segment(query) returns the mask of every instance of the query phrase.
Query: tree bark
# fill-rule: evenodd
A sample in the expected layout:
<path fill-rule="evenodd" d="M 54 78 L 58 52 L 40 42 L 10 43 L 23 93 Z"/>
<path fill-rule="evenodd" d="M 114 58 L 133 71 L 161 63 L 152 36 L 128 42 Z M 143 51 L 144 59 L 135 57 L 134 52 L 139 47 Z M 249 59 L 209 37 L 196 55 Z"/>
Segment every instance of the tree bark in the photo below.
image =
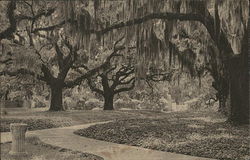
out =
<path fill-rule="evenodd" d="M 222 97 L 218 99 L 219 101 L 219 110 L 218 111 L 227 116 L 229 115 L 229 112 L 228 107 L 226 101 L 227 103 L 227 97 L 223 96 L 225 97 Z"/>
<path fill-rule="evenodd" d="M 104 94 L 104 108 L 102 109 L 107 110 L 114 110 L 113 104 L 114 94 L 108 93 L 110 94 Z"/>
<path fill-rule="evenodd" d="M 50 106 L 49 111 L 63 111 L 64 109 L 62 103 L 62 98 L 63 84 L 62 86 L 59 82 L 59 84 L 53 85 L 50 86 L 51 90 L 51 95 Z"/>
<path fill-rule="evenodd" d="M 230 79 L 230 96 L 231 102 L 230 100 L 231 106 L 230 110 L 231 108 L 229 119 L 230 120 L 235 123 L 240 124 L 249 124 L 249 83 L 248 62 L 248 35 L 247 30 L 242 41 L 242 45 L 241 54 L 235 57 L 233 57 L 230 61 L 229 72 L 230 76 L 229 81 Z"/>
<path fill-rule="evenodd" d="M 222 73 L 224 74 L 220 76 L 222 76 L 219 81 L 217 81 L 218 88 L 217 89 L 218 93 L 217 97 L 219 101 L 219 110 L 217 110 L 227 116 L 229 115 L 229 107 L 227 106 L 227 102 L 229 98 L 229 84 L 228 80 L 229 81 L 226 77 L 228 77 L 227 71 L 226 73 Z"/>
<path fill-rule="evenodd" d="M 249 124 L 249 100 L 248 91 L 249 87 L 248 80 L 247 65 L 244 65 L 244 61 L 245 61 L 242 55 L 240 57 L 236 57 L 231 60 L 230 67 L 229 72 L 230 70 L 230 94 L 231 102 L 230 100 L 231 105 L 231 109 L 229 117 L 229 120 L 235 123 L 240 124 Z"/>

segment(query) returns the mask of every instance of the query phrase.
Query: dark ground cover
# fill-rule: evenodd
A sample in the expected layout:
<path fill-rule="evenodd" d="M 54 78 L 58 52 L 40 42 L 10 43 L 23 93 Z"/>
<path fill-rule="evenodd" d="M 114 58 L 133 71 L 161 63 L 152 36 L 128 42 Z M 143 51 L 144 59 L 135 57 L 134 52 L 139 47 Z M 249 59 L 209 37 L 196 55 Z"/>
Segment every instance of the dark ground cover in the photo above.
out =
<path fill-rule="evenodd" d="M 11 143 L 9 143 L 1 144 L 1 159 L 4 160 L 70 160 L 68 159 L 77 160 L 103 160 L 103 158 L 96 156 L 91 154 L 73 151 L 66 149 L 45 144 L 35 137 L 30 137 L 26 139 L 26 141 L 25 148 L 26 146 L 27 155 L 22 157 L 18 156 L 11 156 L 9 153 L 11 147 Z"/>
<path fill-rule="evenodd" d="M 180 112 L 178 113 L 170 113 L 160 117 L 155 118 L 120 120 L 105 124 L 97 125 L 81 130 L 76 131 L 75 134 L 106 141 L 137 146 L 164 151 L 173 152 L 196 156 L 228 160 L 250 160 L 250 143 L 249 126 L 233 126 L 225 121 L 225 118 L 216 113 L 210 112 Z"/>

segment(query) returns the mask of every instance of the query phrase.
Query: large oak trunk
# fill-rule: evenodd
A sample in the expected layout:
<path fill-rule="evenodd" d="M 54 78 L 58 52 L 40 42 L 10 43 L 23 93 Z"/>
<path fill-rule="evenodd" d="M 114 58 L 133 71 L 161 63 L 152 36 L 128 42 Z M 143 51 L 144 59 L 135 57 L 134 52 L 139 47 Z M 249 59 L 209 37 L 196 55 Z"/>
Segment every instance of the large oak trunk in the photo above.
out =
<path fill-rule="evenodd" d="M 232 61 L 230 69 L 230 88 L 231 110 L 230 112 L 229 119 L 235 123 L 242 124 L 249 124 L 249 102 L 248 91 L 249 87 L 246 68 L 248 68 L 242 64 L 241 58 L 234 58 Z"/>
<path fill-rule="evenodd" d="M 104 108 L 102 109 L 107 110 L 114 110 L 113 103 L 114 95 L 112 94 L 107 94 L 109 95 L 104 95 Z"/>
<path fill-rule="evenodd" d="M 242 124 L 249 124 L 249 86 L 248 63 L 248 47 L 247 35 L 245 35 L 245 36 L 242 43 L 242 54 L 231 59 L 230 64 L 229 70 L 230 78 L 230 98 L 231 108 L 229 120 L 230 120 L 235 123 Z"/>
<path fill-rule="evenodd" d="M 48 110 L 53 111 L 60 111 L 64 110 L 62 103 L 62 94 L 63 86 L 61 85 L 53 85 L 55 86 L 50 86 L 51 88 L 51 96 L 50 109 Z"/>
<path fill-rule="evenodd" d="M 249 101 L 248 92 L 249 86 L 248 88 L 247 72 L 245 72 L 242 64 L 240 64 L 240 58 L 237 58 L 232 61 L 232 66 L 230 70 L 230 87 L 231 107 L 231 111 L 229 119 L 234 122 L 236 123 L 243 124 L 249 124 Z"/>

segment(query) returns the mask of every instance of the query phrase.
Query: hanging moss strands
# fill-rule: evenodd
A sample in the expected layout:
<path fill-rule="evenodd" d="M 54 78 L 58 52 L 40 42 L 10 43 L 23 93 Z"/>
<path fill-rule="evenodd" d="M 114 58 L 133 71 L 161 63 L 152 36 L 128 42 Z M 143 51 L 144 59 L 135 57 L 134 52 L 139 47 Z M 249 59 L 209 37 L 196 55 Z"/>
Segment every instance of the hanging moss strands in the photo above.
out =
<path fill-rule="evenodd" d="M 220 33 L 220 24 L 219 13 L 218 8 L 219 2 L 218 1 L 214 1 L 214 24 L 215 36 L 217 37 L 217 41 L 219 41 L 219 38 L 218 40 Z"/>
<path fill-rule="evenodd" d="M 99 8 L 101 4 L 101 0 L 94 0 L 94 16 L 96 20 L 96 15 L 97 11 Z"/>
<path fill-rule="evenodd" d="M 3 43 L 1 45 L 0 43 L 1 47 L 0 51 L 2 52 L 1 55 L 1 56 L 4 55 L 5 57 L 5 47 Z"/>
<path fill-rule="evenodd" d="M 170 42 L 168 46 L 169 46 L 169 50 L 168 48 L 169 52 L 169 65 L 171 68 L 173 56 L 173 51 L 172 44 Z"/>
<path fill-rule="evenodd" d="M 66 20 L 70 19 L 71 20 L 69 25 L 68 27 L 66 26 L 65 30 L 70 30 L 69 35 L 70 33 L 79 48 L 83 45 L 85 49 L 89 51 L 90 46 L 90 35 L 89 31 L 91 27 L 91 17 L 89 13 L 89 12 L 84 9 L 79 7 L 80 5 L 80 1 L 73 1 L 69 0 L 64 2 L 64 11 L 65 9 L 64 15 Z M 96 4 L 96 9 L 100 6 Z"/>
<path fill-rule="evenodd" d="M 159 66 L 168 64 L 168 66 L 173 66 L 177 63 L 183 67 L 184 67 L 190 63 L 187 62 L 190 57 L 190 62 L 194 62 L 191 55 L 185 55 L 177 52 L 178 48 L 171 45 L 174 36 L 180 41 L 179 32 L 181 23 L 175 20 L 167 21 L 169 20 L 149 20 L 137 25 L 132 25 L 119 31 L 125 33 L 125 51 L 128 52 L 128 48 L 134 40 L 137 48 L 135 59 L 139 62 L 137 67 L 138 75 L 142 76 L 149 67 L 144 65 L 150 65 Z M 200 6 L 207 7 L 213 1 L 218 3 L 214 4 L 214 9 L 218 8 L 218 14 L 220 15 L 221 9 L 226 3 L 233 5 L 234 0 L 231 2 L 226 1 L 220 4 L 219 1 L 211 0 L 209 2 L 205 0 L 127 0 L 123 1 L 117 6 L 114 2 L 103 0 L 94 0 L 95 20 L 97 15 L 98 10 L 104 9 L 111 10 L 112 8 L 120 10 L 111 16 L 109 15 L 103 18 L 103 23 L 106 22 L 106 27 L 117 22 L 133 19 L 144 16 L 150 13 L 164 12 L 189 13 L 197 12 Z M 80 45 L 83 45 L 85 49 L 90 48 L 90 37 L 89 30 L 93 28 L 98 29 L 105 28 L 105 26 L 101 27 L 100 25 L 92 26 L 91 17 L 86 10 L 77 10 L 79 1 L 72 1 L 68 0 L 63 2 L 65 5 L 65 17 L 68 18 L 72 17 L 78 22 L 76 24 L 72 22 L 73 30 L 72 35 L 76 38 L 76 42 Z M 116 37 L 113 35 L 118 33 L 118 30 L 108 32 L 104 35 L 97 35 L 98 39 L 102 41 L 102 45 L 112 44 Z M 193 34 L 195 30 L 198 30 L 200 26 L 195 22 L 186 22 L 182 24 L 187 32 L 187 37 Z M 207 45 L 210 38 L 205 35 L 205 39 L 201 39 L 202 51 L 200 52 L 207 52 Z M 231 37 L 231 40 L 237 50 L 239 50 L 239 39 Z M 235 12 L 231 11 L 228 12 L 228 17 L 232 18 L 234 14 L 240 12 L 240 10 L 236 10 Z M 220 31 L 219 24 L 218 18 L 214 26 L 216 30 Z M 204 53 L 204 61 L 208 61 L 206 56 Z M 233 26 L 231 30 L 235 30 Z M 165 59 L 162 63 L 161 59 Z M 238 9 L 235 4 L 235 9 Z M 234 21 L 237 23 L 238 19 Z M 191 45 L 187 47 L 194 47 Z M 182 59 L 184 63 L 182 65 Z"/>

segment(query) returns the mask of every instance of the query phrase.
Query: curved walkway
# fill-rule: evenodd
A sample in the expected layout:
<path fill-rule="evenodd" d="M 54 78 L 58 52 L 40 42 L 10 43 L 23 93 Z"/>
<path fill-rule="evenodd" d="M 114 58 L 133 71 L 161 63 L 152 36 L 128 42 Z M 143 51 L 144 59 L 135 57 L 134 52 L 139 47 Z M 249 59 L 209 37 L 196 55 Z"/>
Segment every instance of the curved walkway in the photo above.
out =
<path fill-rule="evenodd" d="M 101 122 L 99 123 L 94 123 L 74 126 L 68 127 L 48 129 L 33 131 L 29 131 L 26 136 L 37 136 L 45 143 L 52 145 L 77 151 L 89 153 L 97 155 L 102 157 L 106 160 L 212 160 L 212 159 L 197 157 L 190 156 L 179 154 L 172 153 L 153 150 L 137 147 L 127 145 L 119 144 L 103 141 L 87 138 L 73 134 L 75 130 L 86 128 L 92 125 L 104 123 L 107 122 Z M 10 142 L 11 138 L 10 133 L 1 133 L 1 143 Z"/>

